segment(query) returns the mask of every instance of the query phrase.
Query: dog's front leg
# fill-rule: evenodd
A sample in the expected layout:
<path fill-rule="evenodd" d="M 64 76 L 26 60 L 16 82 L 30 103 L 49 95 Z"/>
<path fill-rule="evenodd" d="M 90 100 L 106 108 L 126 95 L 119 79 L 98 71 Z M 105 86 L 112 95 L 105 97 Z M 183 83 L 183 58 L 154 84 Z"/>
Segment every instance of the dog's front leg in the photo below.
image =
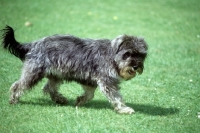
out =
<path fill-rule="evenodd" d="M 102 92 L 104 93 L 113 106 L 115 111 L 122 114 L 130 114 L 134 113 L 134 110 L 131 108 L 125 105 L 122 99 L 122 97 L 119 92 L 118 90 L 119 90 L 117 86 L 115 85 L 111 85 L 102 81 L 103 80 L 99 80 L 98 83 L 99 87 L 101 91 Z"/>

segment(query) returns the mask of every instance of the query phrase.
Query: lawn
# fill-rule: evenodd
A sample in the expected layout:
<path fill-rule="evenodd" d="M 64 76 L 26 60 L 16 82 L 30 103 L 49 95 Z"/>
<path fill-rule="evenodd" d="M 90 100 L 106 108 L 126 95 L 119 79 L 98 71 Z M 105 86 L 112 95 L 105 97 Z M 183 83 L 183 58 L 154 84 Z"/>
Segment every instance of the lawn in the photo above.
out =
<path fill-rule="evenodd" d="M 42 80 L 31 92 L 25 94 L 17 105 L 9 105 L 8 101 L 9 97 L 9 89 L 12 83 L 19 78 L 22 65 L 21 61 L 0 48 L 0 133 L 71 133 L 75 132 L 80 133 L 156 133 L 197 133 L 200 129 L 200 43 L 200 7 L 199 0 L 131 0 L 114 0 L 50 0 L 0 0 L 0 29 L 4 29 L 5 25 L 10 25 L 15 29 L 16 39 L 21 42 L 30 42 L 41 38 L 45 36 L 56 34 L 71 34 L 83 38 L 107 38 L 112 39 L 121 34 L 126 34 L 144 37 L 149 46 L 149 52 L 148 57 L 145 63 L 145 70 L 143 74 L 129 81 L 120 84 L 122 94 L 127 105 L 135 109 L 136 113 L 131 115 L 122 115 L 115 113 L 104 95 L 98 89 L 95 93 L 95 98 L 84 106 L 77 108 L 73 105 L 77 96 L 82 94 L 81 86 L 73 82 L 62 85 L 60 91 L 70 100 L 69 105 L 63 106 L 58 105 L 52 102 L 49 97 L 43 95 L 42 89 L 47 79 Z M 30 26 L 25 26 L 25 22 L 29 22 Z"/>

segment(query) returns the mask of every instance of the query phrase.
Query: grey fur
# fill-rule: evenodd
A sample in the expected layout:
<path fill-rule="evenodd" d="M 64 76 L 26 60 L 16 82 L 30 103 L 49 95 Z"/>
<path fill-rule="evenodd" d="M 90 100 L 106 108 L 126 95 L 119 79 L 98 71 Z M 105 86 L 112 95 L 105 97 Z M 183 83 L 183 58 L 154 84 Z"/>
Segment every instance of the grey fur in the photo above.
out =
<path fill-rule="evenodd" d="M 69 101 L 63 95 L 58 92 L 59 86 L 63 81 L 76 81 L 82 85 L 85 93 L 77 98 L 76 103 L 77 106 L 83 105 L 94 97 L 95 88 L 98 86 L 114 107 L 115 110 L 119 113 L 126 113 L 130 114 L 135 111 L 131 108 L 126 106 L 123 101 L 122 97 L 119 93 L 119 89 L 118 85 L 121 79 L 128 80 L 136 76 L 136 73 L 141 74 L 143 71 L 143 64 L 147 54 L 147 45 L 145 40 L 134 36 L 122 35 L 112 40 L 106 39 L 83 39 L 69 35 L 55 35 L 43 38 L 37 41 L 27 43 L 23 45 L 15 40 L 14 35 L 14 30 L 8 26 L 3 30 L 2 42 L 2 46 L 24 62 L 21 78 L 13 84 L 10 89 L 11 94 L 10 99 L 11 104 L 17 103 L 24 90 L 28 90 L 38 83 L 42 78 L 47 77 L 48 81 L 43 90 L 46 93 L 50 95 L 51 99 L 57 103 L 65 104 Z"/>

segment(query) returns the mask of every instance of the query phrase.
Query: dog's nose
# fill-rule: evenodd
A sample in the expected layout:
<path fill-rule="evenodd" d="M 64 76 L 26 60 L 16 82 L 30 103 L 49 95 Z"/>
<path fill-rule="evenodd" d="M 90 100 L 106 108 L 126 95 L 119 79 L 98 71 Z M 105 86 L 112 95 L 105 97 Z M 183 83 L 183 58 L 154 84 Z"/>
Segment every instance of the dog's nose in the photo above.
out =
<path fill-rule="evenodd" d="M 137 70 L 138 68 L 138 66 L 133 66 L 134 70 Z"/>

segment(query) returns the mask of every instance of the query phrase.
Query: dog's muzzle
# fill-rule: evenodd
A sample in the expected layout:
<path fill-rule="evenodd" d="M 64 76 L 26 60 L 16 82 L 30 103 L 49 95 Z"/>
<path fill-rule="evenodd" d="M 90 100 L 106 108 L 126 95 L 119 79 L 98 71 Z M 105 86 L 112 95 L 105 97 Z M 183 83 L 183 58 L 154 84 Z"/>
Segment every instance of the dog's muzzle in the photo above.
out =
<path fill-rule="evenodd" d="M 143 67 L 133 66 L 129 66 L 125 67 L 119 71 L 121 72 L 119 73 L 122 78 L 126 80 L 129 80 L 133 78 L 138 74 L 142 74 L 143 70 Z"/>

